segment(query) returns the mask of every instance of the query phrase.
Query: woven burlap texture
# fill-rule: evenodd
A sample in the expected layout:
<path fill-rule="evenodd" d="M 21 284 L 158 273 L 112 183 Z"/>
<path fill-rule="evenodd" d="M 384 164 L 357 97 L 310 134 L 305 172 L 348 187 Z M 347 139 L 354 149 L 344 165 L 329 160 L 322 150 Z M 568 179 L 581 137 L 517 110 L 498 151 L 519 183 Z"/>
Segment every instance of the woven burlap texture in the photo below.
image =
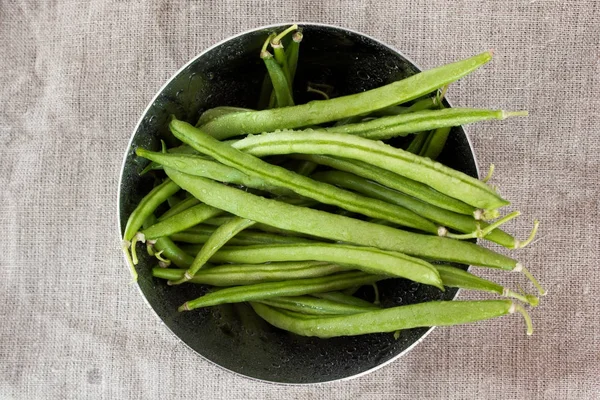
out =
<path fill-rule="evenodd" d="M 600 307 L 596 297 L 599 291 L 598 178 L 600 174 L 600 55 L 600 3 L 592 0 L 422 1 L 387 2 L 330 0 L 282 2 L 239 0 L 190 2 L 182 1 L 46 1 L 4 1 L 0 5 L 0 233 L 0 399 L 282 399 L 376 399 L 387 398 L 446 399 L 598 399 L 600 388 Z M 472 125 L 468 130 L 483 171 L 493 162 L 497 168 L 493 182 L 524 216 L 506 228 L 525 237 L 535 217 L 542 221 L 538 242 L 519 252 L 519 259 L 544 282 L 550 293 L 532 314 L 537 333 L 526 338 L 522 319 L 515 316 L 468 326 L 437 329 L 408 355 L 375 372 L 355 380 L 307 387 L 291 387 L 259 383 L 228 373 L 198 357 L 165 329 L 133 286 L 119 250 L 116 209 L 117 187 L 122 157 L 139 116 L 159 88 L 183 64 L 210 45 L 249 28 L 286 21 L 313 21 L 333 24 L 361 31 L 397 48 L 425 69 L 488 49 L 496 50 L 493 63 L 451 87 L 449 97 L 454 105 L 530 110 L 530 118 Z M 481 270 L 482 275 L 515 284 L 515 275 Z M 463 292 L 461 298 L 475 297 Z"/>

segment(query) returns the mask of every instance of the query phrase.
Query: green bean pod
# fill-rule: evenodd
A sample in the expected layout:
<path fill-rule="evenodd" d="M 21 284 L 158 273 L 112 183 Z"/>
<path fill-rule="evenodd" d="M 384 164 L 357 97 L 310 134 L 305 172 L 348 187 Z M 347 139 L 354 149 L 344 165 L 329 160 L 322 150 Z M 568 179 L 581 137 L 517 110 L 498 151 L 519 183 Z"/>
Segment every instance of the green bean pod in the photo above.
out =
<path fill-rule="evenodd" d="M 287 188 L 302 196 L 308 197 L 323 203 L 333 205 L 355 212 L 375 218 L 382 218 L 401 225 L 432 233 L 437 233 L 439 227 L 424 218 L 404 208 L 381 201 L 368 198 L 336 187 L 328 184 L 318 182 L 278 166 L 267 163 L 258 158 L 235 149 L 228 144 L 220 142 L 187 123 L 173 119 L 170 124 L 171 130 L 175 136 L 195 149 L 214 158 L 224 164 L 237 169 L 249 175 L 259 178 L 272 185 Z M 164 154 L 163 157 L 170 157 L 170 154 Z M 193 166 L 193 159 L 189 162 Z"/>
<path fill-rule="evenodd" d="M 288 236 L 277 234 L 265 233 L 257 231 L 247 231 L 239 233 L 227 242 L 233 246 L 240 246 L 260 244 L 280 244 L 303 243 L 312 243 L 310 239 L 293 236 Z M 215 230 L 214 226 L 200 224 L 181 232 L 170 235 L 171 239 L 178 242 L 182 242 L 192 244 L 192 246 L 181 246 L 183 250 L 191 254 L 197 254 L 201 247 L 197 246 L 199 244 L 204 244 Z"/>
<path fill-rule="evenodd" d="M 296 296 L 327 291 L 339 290 L 358 285 L 370 283 L 383 278 L 359 271 L 353 271 L 315 278 L 309 278 L 278 282 L 269 282 L 250 285 L 230 287 L 214 292 L 209 293 L 196 299 L 188 301 L 178 308 L 179 311 L 188 311 L 198 308 L 223 304 L 259 300 L 283 296 Z"/>
<path fill-rule="evenodd" d="M 137 148 L 136 154 L 164 166 L 173 168 L 192 175 L 196 175 L 223 182 L 244 186 L 251 188 L 270 192 L 277 195 L 284 196 L 294 195 L 291 190 L 268 184 L 263 179 L 246 174 L 236 169 L 220 163 L 206 159 L 202 156 L 177 153 L 178 154 L 154 152 L 141 148 Z"/>
<path fill-rule="evenodd" d="M 135 235 L 142 226 L 145 220 L 154 212 L 156 208 L 170 197 L 179 191 L 180 187 L 169 179 L 164 181 L 164 182 L 157 186 L 143 198 L 133 212 L 129 216 L 124 232 L 123 239 L 127 241 L 131 241 Z"/>
<path fill-rule="evenodd" d="M 534 307 L 538 305 L 539 300 L 536 296 L 525 294 L 522 295 L 491 281 L 479 277 L 459 268 L 447 265 L 441 265 L 435 264 L 434 266 L 438 271 L 445 287 L 452 287 L 469 290 L 483 291 L 498 294 L 502 296 L 515 298 Z"/>
<path fill-rule="evenodd" d="M 406 151 L 411 153 L 414 154 L 419 155 L 423 147 L 426 142 L 430 132 L 426 131 L 422 131 L 424 132 L 419 132 L 414 135 L 409 145 L 406 149 Z"/>
<path fill-rule="evenodd" d="M 328 338 L 340 336 L 352 336 L 373 333 L 394 332 L 400 330 L 422 327 L 443 326 L 449 326 L 480 321 L 498 317 L 515 312 L 520 312 L 526 319 L 529 336 L 533 331 L 530 319 L 523 308 L 508 300 L 485 300 L 483 301 L 438 301 L 414 304 L 389 308 L 350 315 L 336 316 L 330 316 L 319 318 L 297 318 L 296 314 L 274 308 L 255 302 L 250 303 L 257 314 L 274 326 L 304 336 L 315 336 L 321 338 Z"/>
<path fill-rule="evenodd" d="M 439 192 L 424 184 L 360 161 L 343 159 L 322 155 L 303 155 L 295 154 L 291 158 L 303 159 L 343 171 L 349 172 L 362 177 L 379 183 L 382 185 L 406 194 L 441 208 L 467 215 L 472 215 L 476 210 L 476 208 Z"/>
<path fill-rule="evenodd" d="M 439 237 L 408 232 L 397 229 L 326 212 L 284 203 L 276 200 L 263 198 L 204 178 L 188 175 L 169 168 L 164 168 L 167 175 L 175 182 L 203 202 L 239 216 L 282 229 L 327 239 L 399 252 L 428 259 L 499 268 L 510 270 L 519 265 L 516 260 L 468 242 Z"/>
<path fill-rule="evenodd" d="M 289 244 L 261 245 L 237 247 L 223 247 L 210 258 L 211 262 L 226 263 L 258 263 L 288 261 L 304 261 L 313 260 L 353 266 L 357 269 L 374 274 L 405 278 L 417 282 L 435 286 L 443 290 L 443 285 L 435 268 L 428 262 L 396 252 L 380 250 L 376 248 L 341 244 L 317 243 L 311 244 Z"/>
<path fill-rule="evenodd" d="M 432 130 L 443 127 L 449 127 L 465 125 L 471 123 L 495 119 L 500 120 L 515 116 L 524 116 L 528 113 L 522 111 L 510 112 L 500 110 L 474 109 L 468 108 L 447 108 L 438 110 L 426 110 L 374 119 L 364 122 L 328 128 L 324 128 L 324 131 L 334 133 L 341 133 L 358 136 L 374 140 L 383 140 L 412 133 Z"/>
<path fill-rule="evenodd" d="M 301 31 L 296 31 L 293 35 L 289 46 L 286 52 L 287 60 L 290 76 L 290 84 L 293 89 L 293 83 L 296 73 L 299 55 L 300 44 L 303 39 L 303 35 Z"/>
<path fill-rule="evenodd" d="M 285 281 L 299 279 L 323 277 L 348 270 L 348 267 L 313 261 L 307 262 L 287 262 L 266 264 L 232 264 L 217 266 L 207 269 L 198 271 L 189 282 L 199 284 L 207 284 L 221 287 L 226 286 L 251 285 L 260 283 Z M 154 277 L 170 280 L 177 280 L 182 278 L 185 273 L 186 269 L 158 268 L 153 268 L 152 273 Z"/>
<path fill-rule="evenodd" d="M 474 217 L 452 212 L 421 201 L 405 194 L 389 189 L 371 181 L 346 172 L 338 171 L 324 171 L 311 176 L 317 180 L 338 185 L 347 189 L 354 190 L 365 195 L 402 206 L 436 223 L 459 231 L 465 233 L 470 233 L 475 231 L 479 228 L 484 228 L 490 225 L 482 221 L 476 221 Z M 519 242 L 514 237 L 503 231 L 498 228 L 496 228 L 483 238 L 494 242 L 508 248 L 516 248 Z"/>
<path fill-rule="evenodd" d="M 238 233 L 246 228 L 252 226 L 256 222 L 240 217 L 235 217 L 230 221 L 218 227 L 213 233 L 202 247 L 200 251 L 196 256 L 192 264 L 181 279 L 174 281 L 169 281 L 170 285 L 180 284 L 190 280 L 207 262 L 213 255 L 233 237 Z"/>
<path fill-rule="evenodd" d="M 261 52 L 261 56 L 270 76 L 277 102 L 278 107 L 289 107 L 294 105 L 294 103 L 286 75 L 281 66 L 276 61 L 271 53 L 267 51 Z M 212 121 L 217 121 L 220 119 L 218 118 Z"/>
<path fill-rule="evenodd" d="M 240 262 L 253 263 L 314 260 L 349 265 L 366 272 L 393 277 L 400 277 L 427 284 L 443 289 L 443 285 L 439 278 L 435 268 L 430 264 L 420 259 L 407 256 L 401 253 L 360 246 L 316 242 L 310 243 L 260 245 L 237 247 L 233 246 L 220 249 L 210 260 L 222 263 L 227 262 L 236 263 Z"/>
<path fill-rule="evenodd" d="M 379 308 L 369 303 L 368 307 L 339 303 L 328 299 L 305 296 L 296 296 L 294 297 L 278 297 L 261 300 L 256 300 L 256 302 L 283 309 L 311 315 L 348 315 L 360 313 Z"/>
<path fill-rule="evenodd" d="M 242 112 L 251 112 L 256 110 L 246 108 L 226 106 L 220 106 L 210 109 L 209 109 L 202 113 L 199 119 L 198 123 L 202 125 L 207 123 L 217 118 L 228 114 Z"/>
<path fill-rule="evenodd" d="M 180 232 L 196 225 L 208 219 L 216 216 L 222 213 L 223 211 L 205 204 L 198 204 L 153 225 L 147 228 L 142 231 L 146 239 L 156 239 L 165 236 L 169 236 L 174 233 Z"/>
<path fill-rule="evenodd" d="M 388 116 L 392 116 L 410 113 L 424 110 L 428 110 L 433 108 L 437 106 L 437 101 L 436 97 L 430 97 L 417 101 L 409 107 L 399 106 L 392 106 L 381 109 L 373 112 L 369 116 L 379 117 Z"/>
<path fill-rule="evenodd" d="M 430 133 L 419 154 L 423 157 L 429 158 L 435 160 L 441 153 L 446 143 L 448 137 L 451 131 L 451 127 L 441 127 Z"/>
<path fill-rule="evenodd" d="M 485 52 L 473 57 L 416 74 L 400 81 L 394 82 L 382 87 L 359 93 L 327 100 L 314 101 L 306 104 L 289 107 L 251 112 L 226 114 L 201 126 L 203 130 L 220 140 L 248 133 L 258 133 L 280 129 L 289 129 L 335 121 L 356 115 L 361 115 L 390 106 L 407 102 L 434 91 L 469 74 L 491 60 L 492 56 L 491 52 Z"/>
<path fill-rule="evenodd" d="M 271 133 L 249 136 L 233 144 L 235 148 L 258 157 L 270 155 L 298 153 L 305 154 L 326 154 L 365 162 L 425 184 L 442 193 L 460 200 L 475 207 L 486 209 L 494 209 L 510 204 L 501 197 L 490 187 L 477 179 L 426 158 L 421 157 L 383 143 L 360 137 L 337 133 L 329 133 L 322 131 L 309 131 L 301 132 L 283 131 Z M 176 129 L 172 129 L 175 136 L 184 141 L 179 133 Z M 171 122 L 171 126 L 179 127 L 182 123 Z"/>

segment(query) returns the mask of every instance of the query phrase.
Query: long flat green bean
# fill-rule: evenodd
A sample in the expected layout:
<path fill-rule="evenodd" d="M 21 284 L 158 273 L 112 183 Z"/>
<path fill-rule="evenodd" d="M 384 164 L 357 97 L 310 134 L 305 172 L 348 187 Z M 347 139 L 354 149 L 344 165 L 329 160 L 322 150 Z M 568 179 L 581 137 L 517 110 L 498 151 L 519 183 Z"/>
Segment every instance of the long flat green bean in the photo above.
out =
<path fill-rule="evenodd" d="M 373 308 L 374 309 L 378 309 L 379 307 L 365 300 L 340 292 L 327 292 L 323 293 L 315 293 L 310 296 L 312 296 L 333 301 L 344 304 Z"/>
<path fill-rule="evenodd" d="M 323 203 L 333 205 L 355 212 L 375 218 L 381 218 L 405 226 L 436 234 L 439 229 L 435 224 L 404 208 L 381 201 L 369 199 L 365 197 L 336 187 L 328 184 L 318 182 L 278 166 L 267 163 L 258 158 L 235 149 L 227 144 L 218 141 L 200 130 L 185 122 L 173 119 L 170 124 L 171 130 L 175 136 L 195 149 L 216 159 L 224 164 L 261 179 L 269 184 L 289 189 L 300 195 L 311 198 Z M 170 157 L 170 153 L 163 156 Z"/>
<path fill-rule="evenodd" d="M 474 232 L 478 229 L 487 227 L 489 225 L 482 221 L 476 221 L 473 216 L 469 216 L 452 212 L 421 201 L 405 194 L 384 187 L 379 184 L 349 173 L 340 171 L 325 171 L 312 176 L 314 179 L 338 185 L 345 188 L 356 191 L 365 195 L 402 206 L 438 224 L 466 233 Z M 494 242 L 508 248 L 516 248 L 519 242 L 514 237 L 499 229 L 495 229 L 483 238 Z"/>
<path fill-rule="evenodd" d="M 377 182 L 387 187 L 401 192 L 441 208 L 467 215 L 473 215 L 477 208 L 439 192 L 424 184 L 386 170 L 360 161 L 343 159 L 324 155 L 303 155 L 295 154 L 290 157 L 310 161 L 354 174 Z"/>
<path fill-rule="evenodd" d="M 179 154 L 154 152 L 141 148 L 137 148 L 136 154 L 164 166 L 170 167 L 189 174 L 201 176 L 222 182 L 245 186 L 250 188 L 267 191 L 274 194 L 284 196 L 294 195 L 291 190 L 268 184 L 264 180 L 257 177 L 246 174 L 236 169 L 214 161 L 208 160 L 201 156 L 190 154 Z"/>
<path fill-rule="evenodd" d="M 368 307 L 339 303 L 328 299 L 306 296 L 288 296 L 284 297 L 278 297 L 255 301 L 257 302 L 282 309 L 313 315 L 349 315 L 369 311 L 378 308 L 372 304 Z"/>
<path fill-rule="evenodd" d="M 298 153 L 305 154 L 325 154 L 362 161 L 428 185 L 440 192 L 460 200 L 475 207 L 486 209 L 494 209 L 510 204 L 501 197 L 490 187 L 477 179 L 426 158 L 420 157 L 389 145 L 360 137 L 336 133 L 329 133 L 321 131 L 309 131 L 301 132 L 283 131 L 274 133 L 250 136 L 233 144 L 234 147 L 247 153 L 260 157 L 269 155 Z M 177 136 L 176 129 L 173 134 Z"/>
<path fill-rule="evenodd" d="M 200 203 L 197 199 L 192 196 L 179 202 L 176 206 L 172 207 L 158 218 L 158 221 L 161 221 L 188 209 Z"/>
<path fill-rule="evenodd" d="M 513 270 L 518 264 L 516 260 L 468 242 L 404 231 L 318 210 L 287 204 L 276 200 L 263 198 L 204 178 L 188 175 L 166 167 L 165 171 L 172 180 L 206 204 L 213 205 L 233 214 L 282 229 L 306 234 L 327 239 L 390 250 L 428 259 Z"/>
<path fill-rule="evenodd" d="M 202 113 L 199 120 L 199 124 L 204 124 L 224 115 L 240 112 L 251 112 L 256 110 L 246 108 L 226 106 L 220 106 L 210 109 L 209 109 Z"/>
<path fill-rule="evenodd" d="M 355 135 L 374 140 L 384 140 L 417 132 L 428 131 L 439 128 L 465 125 L 471 123 L 494 119 L 501 120 L 515 116 L 524 116 L 528 113 L 523 111 L 510 112 L 499 110 L 476 109 L 466 108 L 448 108 L 437 110 L 426 110 L 393 116 L 383 117 L 363 122 L 327 128 L 323 130 L 327 132 Z"/>
<path fill-rule="evenodd" d="M 261 300 L 275 297 L 286 296 L 296 296 L 327 291 L 331 291 L 344 289 L 348 287 L 370 283 L 384 278 L 359 271 L 351 271 L 322 277 L 299 279 L 280 282 L 269 282 L 250 285 L 230 287 L 214 292 L 205 295 L 193 300 L 188 301 L 178 308 L 179 311 L 188 311 L 193 309 L 221 304 L 242 302 L 246 301 Z"/>
<path fill-rule="evenodd" d="M 339 272 L 348 271 L 348 267 L 341 266 L 322 262 L 308 261 L 309 262 L 286 262 L 266 264 L 232 264 L 217 266 L 207 269 L 198 271 L 189 282 L 199 284 L 207 284 L 215 286 L 226 286 L 249 285 L 267 282 L 274 282 L 298 279 L 313 278 L 331 275 Z M 160 268 L 154 268 L 152 271 L 154 277 L 170 280 L 177 280 L 183 278 L 186 269 Z"/>
<path fill-rule="evenodd" d="M 227 114 L 202 125 L 203 130 L 220 140 L 246 133 L 256 133 L 314 125 L 339 120 L 351 116 L 364 114 L 390 106 L 400 104 L 415 99 L 461 78 L 475 70 L 491 60 L 492 56 L 491 52 L 485 52 L 473 57 L 416 74 L 400 81 L 394 82 L 385 86 L 356 94 L 289 107 L 252 112 Z"/>
<path fill-rule="evenodd" d="M 405 278 L 417 282 L 435 286 L 443 290 L 443 285 L 435 268 L 429 263 L 420 259 L 408 256 L 398 252 L 381 250 L 376 248 L 341 244 L 317 243 L 311 244 L 292 244 L 262 245 L 235 247 L 223 247 L 210 258 L 211 262 L 226 263 L 258 263 L 288 261 L 304 261 L 313 260 L 353 266 L 357 269 L 374 274 Z"/>
<path fill-rule="evenodd" d="M 340 316 L 331 316 L 319 318 L 298 318 L 292 313 L 282 310 L 278 310 L 260 303 L 252 302 L 252 306 L 258 315 L 274 326 L 300 335 L 327 338 L 339 336 L 352 336 L 373 333 L 392 332 L 419 327 L 448 326 L 469 323 L 498 317 L 518 311 L 526 318 L 528 336 L 533 333 L 530 319 L 523 308 L 509 300 L 485 300 L 483 301 L 439 301 L 414 304 L 366 312 L 357 314 Z"/>

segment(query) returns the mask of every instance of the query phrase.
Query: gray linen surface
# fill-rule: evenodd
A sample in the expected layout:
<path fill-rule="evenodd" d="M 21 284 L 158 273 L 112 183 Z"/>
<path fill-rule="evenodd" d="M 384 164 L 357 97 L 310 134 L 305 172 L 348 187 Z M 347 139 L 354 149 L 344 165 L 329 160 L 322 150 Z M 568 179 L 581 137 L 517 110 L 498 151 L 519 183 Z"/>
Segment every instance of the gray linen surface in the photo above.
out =
<path fill-rule="evenodd" d="M 0 399 L 166 399 L 170 398 L 281 399 L 475 398 L 480 399 L 587 399 L 600 397 L 600 290 L 597 180 L 600 174 L 600 2 L 593 0 L 419 1 L 389 2 L 328 0 L 276 2 L 241 0 L 189 2 L 181 1 L 1 1 L 0 6 L 0 230 Z M 522 318 L 515 316 L 473 325 L 438 329 L 406 356 L 371 374 L 351 381 L 302 388 L 259 383 L 226 372 L 195 355 L 164 328 L 132 284 L 119 248 L 116 207 L 118 177 L 124 151 L 138 118 L 158 89 L 179 67 L 207 47 L 238 32 L 261 25 L 289 21 L 310 21 L 334 24 L 361 31 L 394 46 L 425 69 L 494 48 L 495 60 L 481 71 L 451 87 L 449 96 L 454 105 L 530 110 L 531 117 L 468 127 L 482 169 L 495 162 L 494 182 L 525 216 L 506 227 L 524 237 L 536 216 L 542 220 L 538 242 L 518 254 L 550 291 L 539 308 L 532 311 L 536 333 L 526 338 Z M 516 275 L 481 270 L 482 275 L 516 286 Z M 478 297 L 462 292 L 461 299 Z"/>

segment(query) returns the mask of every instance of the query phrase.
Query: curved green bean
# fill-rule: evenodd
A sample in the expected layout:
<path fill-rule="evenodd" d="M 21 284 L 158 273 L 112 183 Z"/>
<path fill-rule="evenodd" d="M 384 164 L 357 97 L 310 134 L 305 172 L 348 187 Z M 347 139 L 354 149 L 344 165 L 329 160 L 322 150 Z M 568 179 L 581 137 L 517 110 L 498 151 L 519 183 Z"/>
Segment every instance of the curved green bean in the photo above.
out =
<path fill-rule="evenodd" d="M 329 133 L 321 131 L 310 131 L 301 132 L 283 131 L 279 132 L 249 136 L 233 144 L 232 147 L 258 157 L 269 155 L 297 153 L 308 154 L 326 154 L 353 159 L 365 162 L 428 185 L 440 192 L 460 200 L 475 207 L 486 209 L 494 209 L 510 204 L 502 198 L 490 187 L 477 179 L 426 158 L 420 157 L 389 145 L 360 137 L 336 133 Z M 175 136 L 182 140 L 182 135 L 178 135 L 176 130 L 172 129 Z M 175 123 L 178 128 L 183 123 Z"/>
<path fill-rule="evenodd" d="M 195 258 L 192 264 L 181 279 L 173 281 L 169 281 L 169 285 L 177 285 L 183 283 L 192 279 L 197 272 L 203 267 L 214 254 L 234 236 L 241 231 L 255 224 L 255 222 L 241 217 L 236 217 L 228 222 L 218 227 L 209 238 Z"/>
<path fill-rule="evenodd" d="M 226 114 L 201 126 L 203 130 L 220 140 L 248 133 L 256 133 L 314 125 L 339 120 L 351 116 L 364 114 L 393 105 L 400 104 L 415 99 L 461 78 L 475 70 L 491 60 L 492 55 L 489 51 L 470 58 L 422 72 L 400 81 L 394 82 L 385 86 L 356 94 L 289 107 L 251 112 Z"/>
<path fill-rule="evenodd" d="M 375 218 L 381 218 L 397 224 L 414 228 L 431 233 L 437 233 L 439 227 L 424 218 L 402 207 L 391 205 L 382 201 L 369 199 L 365 197 L 336 187 L 328 184 L 318 182 L 285 169 L 265 162 L 258 158 L 235 149 L 227 144 L 218 141 L 200 130 L 185 122 L 173 119 L 170 124 L 171 130 L 175 136 L 195 149 L 214 158 L 224 164 L 261 179 L 270 184 L 289 189 L 300 195 L 311 198 L 323 203 L 333 205 L 355 212 Z M 164 157 L 172 156 L 165 153 Z"/>
<path fill-rule="evenodd" d="M 193 258 L 176 245 L 169 237 L 165 236 L 164 237 L 160 237 L 155 240 L 148 242 L 154 242 L 151 245 L 155 251 L 166 257 L 167 259 L 179 267 L 189 267 L 193 261 Z M 146 229 L 156 223 L 156 217 L 151 213 L 150 216 L 143 222 L 143 228 Z"/>
<path fill-rule="evenodd" d="M 435 160 L 441 153 L 446 143 L 448 137 L 451 131 L 451 127 L 441 127 L 430 133 L 419 154 L 423 157 L 426 157 Z"/>
<path fill-rule="evenodd" d="M 167 175 L 175 182 L 203 202 L 239 216 L 282 229 L 306 234 L 327 239 L 394 251 L 428 259 L 499 268 L 510 270 L 519 265 L 516 260 L 468 242 L 439 237 L 408 232 L 397 229 L 326 212 L 284 203 L 276 200 L 263 198 L 204 178 L 188 175 L 169 168 L 164 168 Z"/>
<path fill-rule="evenodd" d="M 328 299 L 305 296 L 294 296 L 292 297 L 278 297 L 261 300 L 255 300 L 256 302 L 283 309 L 311 315 L 348 315 L 360 313 L 379 308 L 369 303 L 368 307 L 339 303 Z"/>
<path fill-rule="evenodd" d="M 384 186 L 406 194 L 441 208 L 467 215 L 472 215 L 476 210 L 476 208 L 439 192 L 424 184 L 375 166 L 360 161 L 343 159 L 330 156 L 320 155 L 302 155 L 296 154 L 291 156 L 293 158 L 311 161 L 315 163 L 351 173 L 377 182 Z"/>
<path fill-rule="evenodd" d="M 220 215 L 223 211 L 205 204 L 199 204 L 163 220 L 147 228 L 142 231 L 146 239 L 154 239 L 165 236 L 168 236 L 174 233 L 180 232 L 196 225 L 210 218 Z"/>
<path fill-rule="evenodd" d="M 225 288 L 218 291 L 209 293 L 196 299 L 188 301 L 178 308 L 179 311 L 188 311 L 198 308 L 223 304 L 259 300 L 283 296 L 296 296 L 327 291 L 339 290 L 358 285 L 366 284 L 384 278 L 358 271 L 353 271 L 315 278 L 309 278 L 278 282 L 269 282 L 250 285 Z"/>
<path fill-rule="evenodd" d="M 376 248 L 341 244 L 316 243 L 312 244 L 288 244 L 262 245 L 235 247 L 223 247 L 210 258 L 211 262 L 228 263 L 236 263 L 241 262 L 257 264 L 268 262 L 295 261 L 306 261 L 311 260 L 329 262 L 338 264 L 349 265 L 366 272 L 393 277 L 399 277 L 434 286 L 443 290 L 443 285 L 435 268 L 428 262 L 396 252 L 380 250 Z"/>
<path fill-rule="evenodd" d="M 313 278 L 331 275 L 339 272 L 348 271 L 348 267 L 313 261 L 307 262 L 286 262 L 266 264 L 232 264 L 217 266 L 207 269 L 198 271 L 189 282 L 199 284 L 207 284 L 215 286 L 226 286 L 249 285 L 267 282 L 274 282 L 308 278 Z M 152 271 L 153 276 L 158 278 L 170 280 L 177 280 L 183 278 L 186 269 L 154 268 Z"/>
<path fill-rule="evenodd" d="M 368 180 L 346 172 L 338 171 L 325 171 L 313 175 L 312 178 L 321 181 L 338 185 L 347 189 L 354 190 L 365 195 L 402 206 L 436 223 L 459 231 L 465 233 L 471 233 L 488 226 L 486 222 L 474 220 L 474 217 L 452 212 L 421 201 L 412 197 L 385 187 Z M 495 229 L 488 234 L 484 238 L 508 248 L 516 248 L 520 242 L 507 233 L 499 229 Z"/>
<path fill-rule="evenodd" d="M 352 336 L 373 333 L 392 332 L 419 327 L 444 326 L 449 326 L 480 321 L 518 312 L 524 316 L 527 324 L 527 334 L 531 335 L 533 330 L 529 316 L 523 308 L 509 300 L 485 300 L 483 301 L 437 301 L 407 305 L 343 316 L 330 316 L 319 318 L 296 318 L 295 314 L 273 308 L 260 303 L 252 302 L 252 306 L 258 315 L 274 326 L 300 335 L 327 338 L 339 336 Z"/>
<path fill-rule="evenodd" d="M 425 110 L 393 116 L 383 117 L 363 122 L 326 128 L 322 129 L 326 132 L 354 135 L 374 140 L 384 140 L 417 132 L 428 131 L 439 128 L 465 125 L 471 123 L 494 119 L 501 120 L 511 117 L 518 116 L 526 116 L 527 112 L 523 111 L 509 112 L 501 110 L 474 109 L 468 108 L 447 108 L 438 110 Z"/>
<path fill-rule="evenodd" d="M 130 241 L 142 226 L 145 220 L 154 212 L 156 208 L 170 197 L 179 191 L 180 187 L 169 179 L 166 179 L 164 182 L 157 186 L 143 198 L 135 209 L 130 215 L 127 222 L 123 236 L 123 240 Z"/>

